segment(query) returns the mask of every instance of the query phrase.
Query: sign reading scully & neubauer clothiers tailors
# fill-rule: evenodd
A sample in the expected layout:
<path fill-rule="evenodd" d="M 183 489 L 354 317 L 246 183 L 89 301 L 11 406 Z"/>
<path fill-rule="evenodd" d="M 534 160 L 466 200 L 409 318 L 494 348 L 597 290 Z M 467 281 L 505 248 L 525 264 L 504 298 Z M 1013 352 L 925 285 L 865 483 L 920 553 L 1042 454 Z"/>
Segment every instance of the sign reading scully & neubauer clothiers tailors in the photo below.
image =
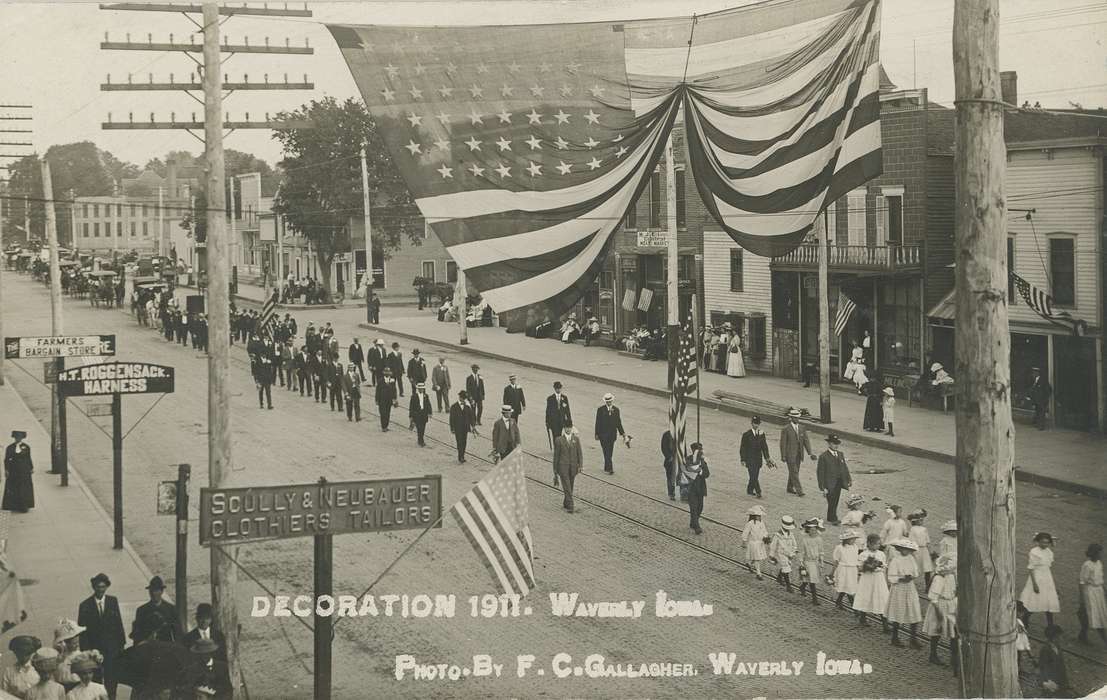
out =
<path fill-rule="evenodd" d="M 442 508 L 441 475 L 378 480 L 222 489 L 202 488 L 200 494 L 200 541 L 201 545 L 230 544 L 297 537 L 425 528 L 440 522 Z"/>
<path fill-rule="evenodd" d="M 160 365 L 137 362 L 114 362 L 89 365 L 59 371 L 57 382 L 59 390 L 63 396 L 88 396 L 117 394 L 172 393 L 175 387 L 175 377 L 174 368 Z"/>

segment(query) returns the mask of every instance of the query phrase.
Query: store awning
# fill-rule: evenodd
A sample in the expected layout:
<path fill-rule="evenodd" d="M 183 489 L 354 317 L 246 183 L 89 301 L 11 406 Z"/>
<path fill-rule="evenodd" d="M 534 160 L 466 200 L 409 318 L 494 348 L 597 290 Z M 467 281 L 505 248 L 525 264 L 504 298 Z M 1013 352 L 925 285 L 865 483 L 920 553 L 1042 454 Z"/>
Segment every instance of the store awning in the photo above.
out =
<path fill-rule="evenodd" d="M 932 319 L 950 321 L 954 320 L 955 310 L 954 291 L 950 292 L 928 312 L 927 316 Z"/>

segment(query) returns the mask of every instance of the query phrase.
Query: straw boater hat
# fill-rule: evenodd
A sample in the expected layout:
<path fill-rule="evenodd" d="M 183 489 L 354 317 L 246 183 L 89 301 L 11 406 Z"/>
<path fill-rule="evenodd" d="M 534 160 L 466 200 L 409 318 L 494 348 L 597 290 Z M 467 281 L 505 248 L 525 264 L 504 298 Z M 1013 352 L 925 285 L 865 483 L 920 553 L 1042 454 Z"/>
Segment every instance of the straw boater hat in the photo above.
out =
<path fill-rule="evenodd" d="M 614 399 L 614 395 L 609 392 L 604 394 L 603 399 L 605 402 L 608 401 L 613 401 Z"/>
<path fill-rule="evenodd" d="M 941 527 L 941 532 L 958 532 L 958 526 L 956 520 L 949 520 L 944 523 Z"/>
<path fill-rule="evenodd" d="M 199 639 L 194 643 L 190 649 L 191 652 L 199 655 L 214 654 L 219 648 L 217 643 L 210 639 Z"/>
<path fill-rule="evenodd" d="M 885 395 L 894 397 L 895 393 L 894 394 L 894 390 L 891 386 L 888 386 L 884 387 L 883 392 Z"/>
<path fill-rule="evenodd" d="M 851 528 L 846 530 L 841 533 L 839 537 L 840 541 L 845 541 L 851 539 L 857 539 L 862 535 L 856 530 Z"/>
<path fill-rule="evenodd" d="M 813 528 L 821 530 L 825 530 L 821 519 L 816 517 L 805 520 L 802 524 L 803 529 Z"/>
<path fill-rule="evenodd" d="M 792 417 L 801 417 L 801 413 L 799 409 L 795 408 L 790 408 L 787 413 L 787 416 Z"/>
<path fill-rule="evenodd" d="M 74 620 L 62 618 L 54 632 L 54 644 L 76 637 L 87 628 L 78 625 Z"/>
<path fill-rule="evenodd" d="M 899 549 L 906 549 L 912 551 L 918 551 L 918 544 L 907 538 L 899 538 L 890 542 L 889 545 Z"/>
<path fill-rule="evenodd" d="M 847 507 L 850 507 L 864 503 L 865 499 L 862 495 L 858 494 L 851 494 L 846 500 Z"/>
<path fill-rule="evenodd" d="M 503 404 L 501 407 L 501 411 L 504 412 L 513 412 L 514 408 L 510 405 L 508 404 Z"/>
<path fill-rule="evenodd" d="M 789 515 L 784 515 L 781 519 L 781 529 L 787 531 L 791 531 L 795 529 L 795 521 L 793 517 Z"/>
<path fill-rule="evenodd" d="M 748 509 L 747 514 L 750 515 L 755 515 L 763 517 L 766 515 L 766 511 L 763 506 L 758 505 L 754 505 Z"/>

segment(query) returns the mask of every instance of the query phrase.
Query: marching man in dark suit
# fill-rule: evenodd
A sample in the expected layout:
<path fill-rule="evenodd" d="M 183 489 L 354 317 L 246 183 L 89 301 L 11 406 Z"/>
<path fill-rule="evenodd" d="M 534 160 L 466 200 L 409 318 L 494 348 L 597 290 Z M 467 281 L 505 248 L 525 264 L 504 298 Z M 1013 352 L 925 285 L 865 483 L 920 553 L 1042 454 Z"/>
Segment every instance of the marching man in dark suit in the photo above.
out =
<path fill-rule="evenodd" d="M 398 406 L 397 391 L 397 384 L 392 375 L 391 367 L 384 367 L 381 381 L 376 385 L 375 400 L 378 407 L 382 432 L 389 431 L 390 414 L 393 407 Z"/>
<path fill-rule="evenodd" d="M 508 404 L 504 404 L 501 409 L 502 413 L 501 419 L 497 420 L 493 428 L 493 459 L 494 463 L 506 456 L 522 442 L 518 426 L 512 415 L 514 408 Z"/>
<path fill-rule="evenodd" d="M 125 648 L 126 638 L 122 618 L 117 597 L 105 595 L 112 582 L 106 574 L 100 572 L 90 580 L 94 594 L 81 602 L 78 609 L 78 625 L 86 629 L 80 635 L 80 645 L 83 650 L 98 650 L 104 658 L 102 678 L 110 697 L 114 699 L 117 685 L 115 678 L 115 661 Z"/>
<path fill-rule="evenodd" d="M 451 385 L 451 380 L 445 357 L 441 357 L 438 364 L 432 369 L 431 380 L 433 389 L 436 395 L 437 408 L 439 412 L 449 409 L 449 400 Z"/>
<path fill-rule="evenodd" d="M 385 360 L 386 366 L 392 370 L 393 379 L 395 380 L 400 397 L 404 396 L 403 380 L 404 370 L 404 365 L 399 343 L 393 342 L 391 348 L 392 348 Z"/>
<path fill-rule="evenodd" d="M 622 436 L 629 448 L 630 438 L 626 434 L 622 425 L 620 412 L 618 407 L 614 405 L 614 397 L 611 393 L 607 393 L 603 396 L 605 404 L 597 409 L 595 424 L 595 439 L 601 443 L 604 456 L 604 471 L 608 474 L 614 474 L 612 458 L 614 447 L 617 437 Z"/>
<path fill-rule="evenodd" d="M 504 388 L 503 395 L 503 404 L 512 406 L 512 417 L 517 423 L 526 406 L 523 389 L 516 384 L 516 375 L 512 374 L 509 377 L 509 384 Z"/>
<path fill-rule="evenodd" d="M 375 385 L 381 381 L 385 364 L 386 352 L 383 340 L 377 338 L 367 354 L 367 363 L 372 384 Z"/>
<path fill-rule="evenodd" d="M 332 411 L 336 410 L 341 414 L 345 404 L 343 394 L 343 377 L 344 375 L 342 366 L 338 360 L 333 358 L 326 361 L 326 365 L 327 369 L 326 373 L 329 384 L 330 398 L 330 406 Z"/>
<path fill-rule="evenodd" d="M 805 451 L 812 461 L 817 459 L 811 448 L 806 428 L 798 423 L 802 412 L 794 408 L 788 411 L 789 423 L 780 431 L 780 446 L 781 458 L 787 465 L 789 473 L 787 491 L 801 497 L 805 495 L 798 475 Z"/>
<path fill-rule="evenodd" d="M 459 391 L 458 400 L 449 409 L 450 419 L 450 429 L 455 438 L 459 463 L 466 463 L 465 454 L 469 433 L 477 435 L 475 412 L 468 400 L 467 391 Z"/>
<path fill-rule="evenodd" d="M 424 439 L 426 426 L 430 416 L 433 412 L 431 401 L 425 390 L 425 383 L 421 382 L 414 385 L 415 390 L 410 399 L 409 406 L 409 419 L 416 429 L 418 438 L 418 444 L 421 448 L 426 446 Z"/>
<path fill-rule="evenodd" d="M 1046 430 L 1046 421 L 1045 416 L 1048 408 L 1050 395 L 1052 390 L 1050 385 L 1046 379 L 1042 376 L 1040 368 L 1036 367 L 1031 367 L 1032 381 L 1031 386 L 1028 392 L 1028 396 L 1034 407 L 1034 424 L 1040 430 Z"/>
<path fill-rule="evenodd" d="M 226 662 L 226 643 L 223 633 L 212 628 L 213 616 L 213 610 L 210 603 L 200 603 L 197 607 L 195 613 L 196 627 L 187 633 L 183 639 L 183 645 L 190 649 L 201 640 L 209 640 L 218 645 L 219 649 L 215 653 L 217 659 Z"/>
<path fill-rule="evenodd" d="M 471 367 L 472 373 L 466 379 L 466 391 L 470 401 L 472 402 L 475 408 L 476 418 L 476 425 L 482 425 L 483 404 L 485 397 L 485 387 L 483 378 L 479 374 L 479 366 L 474 363 Z"/>
<path fill-rule="evenodd" d="M 838 525 L 837 508 L 841 492 L 850 488 L 852 484 L 851 476 L 843 453 L 838 450 L 841 442 L 837 434 L 831 434 L 826 439 L 829 448 L 818 457 L 817 472 L 818 486 L 827 499 L 827 520 L 830 524 Z"/>
<path fill-rule="evenodd" d="M 751 419 L 751 429 L 745 432 L 742 436 L 740 444 L 740 461 L 747 469 L 749 476 L 747 487 L 747 494 L 762 498 L 762 493 L 759 481 L 759 473 L 764 463 L 773 464 L 767 444 L 767 438 L 760 428 L 761 421 L 760 417 L 755 415 Z"/>
<path fill-rule="evenodd" d="M 428 374 L 426 366 L 418 348 L 412 350 L 412 358 L 409 360 L 407 368 L 408 379 L 411 385 L 412 393 L 415 393 L 417 385 L 426 381 Z"/>
<path fill-rule="evenodd" d="M 325 399 L 325 386 L 322 375 L 323 373 L 323 365 L 322 352 L 318 350 L 307 355 L 307 369 L 310 381 L 309 392 L 313 392 L 314 400 L 318 402 Z"/>
<path fill-rule="evenodd" d="M 361 417 L 360 413 L 361 385 L 359 379 L 358 368 L 354 363 L 350 363 L 347 372 L 342 378 L 342 388 L 346 403 L 346 412 L 348 421 L 352 421 L 361 422 Z"/>
<path fill-rule="evenodd" d="M 146 588 L 149 593 L 150 601 L 137 608 L 135 617 L 132 627 L 131 638 L 136 643 L 149 639 L 166 642 L 179 642 L 183 636 L 180 629 L 176 610 L 173 605 L 163 600 L 165 585 L 160 576 L 154 576 Z"/>
<path fill-rule="evenodd" d="M 363 365 L 365 357 L 363 349 L 358 338 L 354 338 L 348 349 L 348 358 L 349 362 L 355 365 L 358 373 L 362 382 L 364 382 L 366 378 Z"/>
<path fill-rule="evenodd" d="M 254 357 L 252 364 L 252 372 L 258 391 L 259 408 L 266 408 L 263 398 L 267 403 L 269 411 L 273 409 L 272 398 L 272 387 L 276 373 L 276 367 L 268 353 L 260 353 Z"/>
<path fill-rule="evenodd" d="M 547 431 L 550 437 L 551 444 L 561 434 L 563 425 L 567 422 L 572 423 L 572 417 L 568 397 L 561 392 L 562 386 L 561 381 L 555 381 L 553 385 L 554 393 L 547 397 L 545 422 Z M 555 470 L 555 486 L 557 482 L 557 476 Z"/>
<path fill-rule="evenodd" d="M 570 513 L 574 513 L 573 488 L 575 477 L 582 469 L 583 460 L 581 443 L 570 419 L 562 424 L 563 433 L 554 440 L 553 453 L 553 463 L 555 472 L 554 485 L 557 486 L 560 476 L 560 484 L 564 492 L 563 508 Z"/>

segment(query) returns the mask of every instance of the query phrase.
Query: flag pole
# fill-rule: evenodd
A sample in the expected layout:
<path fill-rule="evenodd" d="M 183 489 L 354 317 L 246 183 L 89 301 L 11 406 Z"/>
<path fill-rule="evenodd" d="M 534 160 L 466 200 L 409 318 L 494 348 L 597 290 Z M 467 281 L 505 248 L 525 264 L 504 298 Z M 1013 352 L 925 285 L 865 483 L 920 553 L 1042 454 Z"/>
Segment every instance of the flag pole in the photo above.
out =
<path fill-rule="evenodd" d="M 818 234 L 818 308 L 819 380 L 820 408 L 820 419 L 823 424 L 831 422 L 830 373 L 830 341 L 828 252 L 828 212 L 823 208 L 823 225 Z"/>
<path fill-rule="evenodd" d="M 696 383 L 696 441 L 700 443 L 700 386 L 702 381 L 702 377 L 699 366 L 700 362 L 699 351 L 699 333 L 698 304 L 697 295 L 693 294 L 691 299 L 692 313 L 692 337 L 695 358 L 695 362 L 697 378 Z"/>
<path fill-rule="evenodd" d="M 665 161 L 667 232 L 667 325 L 668 329 L 666 341 L 668 360 L 669 389 L 672 391 L 675 379 L 675 369 L 680 347 L 679 340 L 680 329 L 679 300 L 679 254 L 676 212 L 676 195 L 674 154 L 672 134 L 670 132 L 665 147 Z"/>

